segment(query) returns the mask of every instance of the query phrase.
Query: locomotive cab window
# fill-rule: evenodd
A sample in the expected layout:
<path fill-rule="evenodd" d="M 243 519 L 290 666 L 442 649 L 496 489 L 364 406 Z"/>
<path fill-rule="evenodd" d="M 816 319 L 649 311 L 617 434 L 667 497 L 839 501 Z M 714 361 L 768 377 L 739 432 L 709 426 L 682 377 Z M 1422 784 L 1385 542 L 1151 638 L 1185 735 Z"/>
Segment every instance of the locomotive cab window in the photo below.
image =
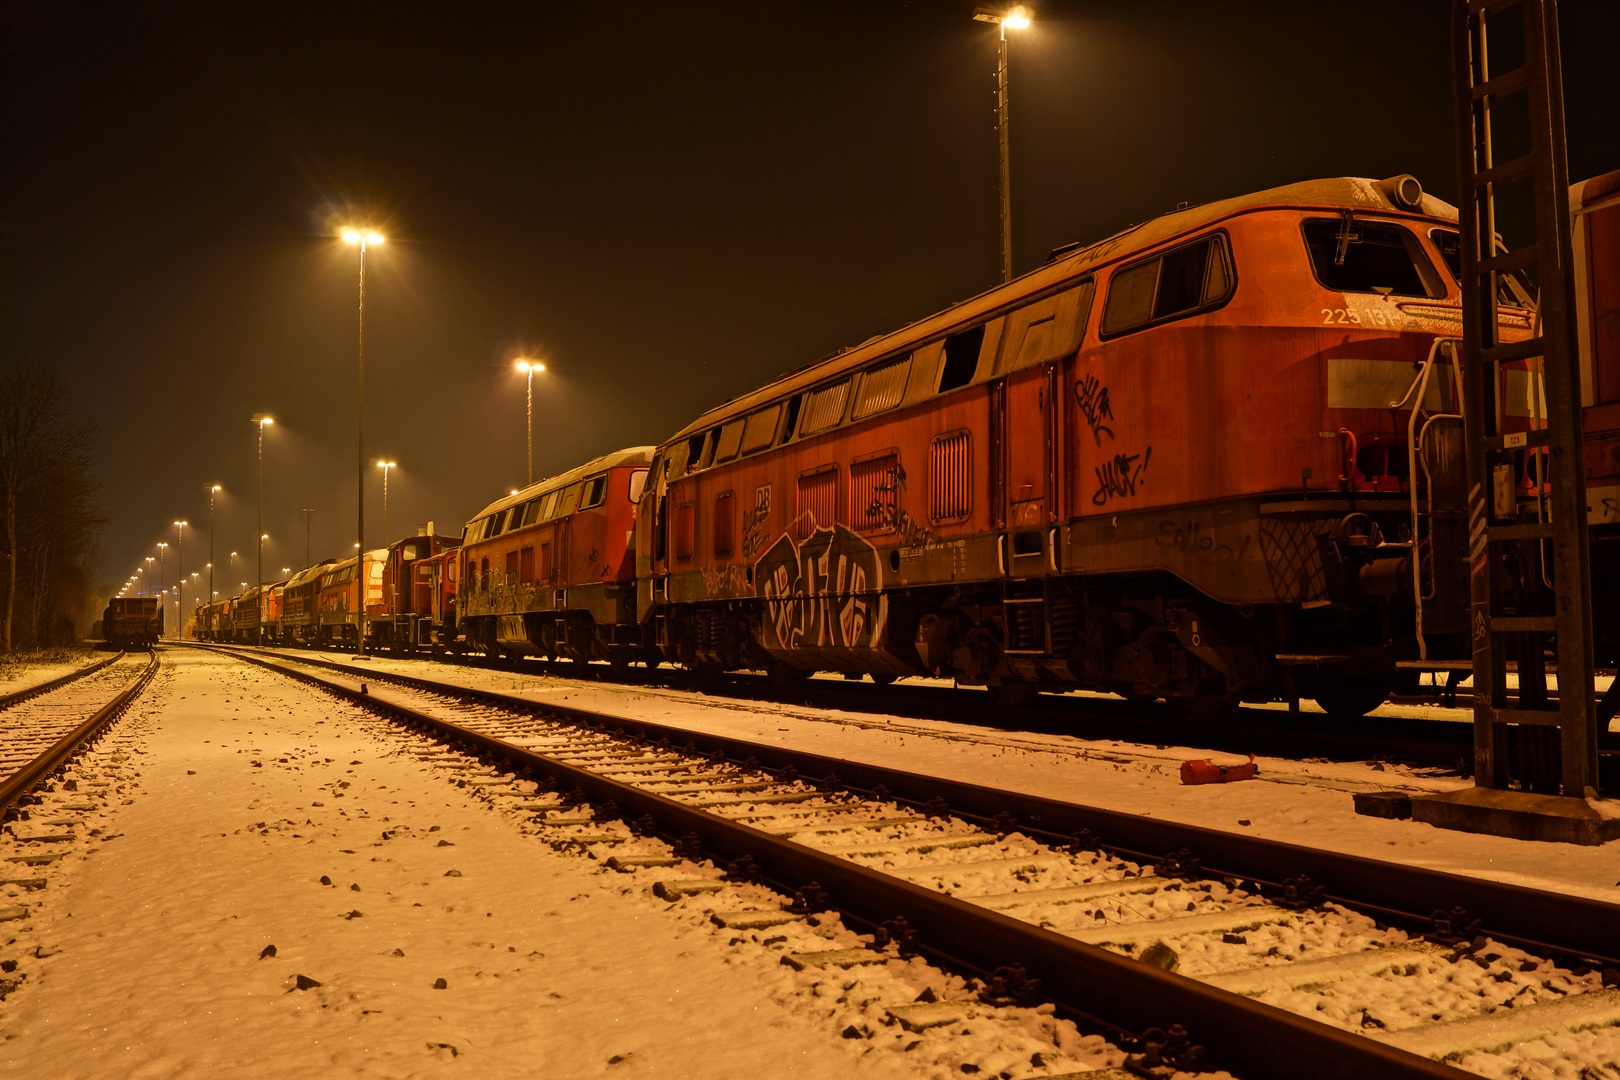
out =
<path fill-rule="evenodd" d="M 1497 274 L 1497 305 L 1529 310 L 1535 307 L 1535 292 L 1522 271 L 1516 270 Z M 1461 285 L 1460 239 L 1457 232 L 1449 230 L 1433 230 L 1430 235 L 1454 281 Z"/>
<path fill-rule="evenodd" d="M 786 416 L 781 428 L 779 444 L 785 444 L 794 437 L 800 411 L 803 395 L 796 395 L 786 402 Z"/>
<path fill-rule="evenodd" d="M 1101 337 L 1124 334 L 1219 307 L 1231 297 L 1234 283 L 1225 233 L 1215 233 L 1119 269 L 1111 277 L 1101 323 Z"/>
<path fill-rule="evenodd" d="M 599 506 L 605 501 L 607 478 L 606 474 L 582 481 L 579 509 L 583 510 Z"/>
<path fill-rule="evenodd" d="M 1303 232 L 1315 276 L 1326 289 L 1341 292 L 1384 293 L 1441 298 L 1446 292 L 1416 237 L 1408 229 L 1392 223 L 1361 220 L 1347 215 L 1333 218 L 1309 219 L 1302 224 Z"/>
<path fill-rule="evenodd" d="M 631 473 L 628 489 L 628 501 L 632 504 L 638 504 L 645 489 L 649 473 L 648 469 L 639 469 Z"/>

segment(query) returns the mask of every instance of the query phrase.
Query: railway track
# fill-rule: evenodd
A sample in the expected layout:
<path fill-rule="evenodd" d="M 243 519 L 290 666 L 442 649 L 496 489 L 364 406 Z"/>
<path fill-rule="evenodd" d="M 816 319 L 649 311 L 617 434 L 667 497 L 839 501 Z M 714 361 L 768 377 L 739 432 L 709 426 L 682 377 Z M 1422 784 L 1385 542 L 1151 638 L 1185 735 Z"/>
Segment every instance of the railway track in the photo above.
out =
<path fill-rule="evenodd" d="M 147 684 L 160 666 L 156 651 L 143 654 L 122 654 L 64 677 L 0 699 L 0 810 L 9 821 L 30 791 L 71 759 L 81 748 L 101 734 Z"/>
<path fill-rule="evenodd" d="M 514 798 L 557 845 L 590 851 L 621 870 L 659 875 L 655 890 L 673 902 L 713 904 L 712 919 L 743 933 L 806 920 L 828 907 L 871 930 L 876 948 L 804 950 L 783 962 L 842 969 L 881 960 L 913 947 L 984 981 L 978 999 L 894 1006 L 891 1019 L 908 1028 L 951 1022 L 976 1009 L 1043 998 L 1104 1029 L 1135 1034 L 1143 1068 L 1197 1065 L 1201 1045 L 1212 1063 L 1243 1077 L 1457 1077 L 1444 1062 L 1543 1039 L 1600 1063 L 1620 1058 L 1620 909 L 1613 905 L 1121 814 L 411 678 L 350 670 L 304 657 L 292 668 L 261 653 L 230 651 L 382 712 L 453 748 L 423 744 L 415 750 L 497 801 Z M 728 878 L 760 880 L 791 900 L 737 910 Z M 308 668 L 341 670 L 342 679 L 320 678 Z"/>

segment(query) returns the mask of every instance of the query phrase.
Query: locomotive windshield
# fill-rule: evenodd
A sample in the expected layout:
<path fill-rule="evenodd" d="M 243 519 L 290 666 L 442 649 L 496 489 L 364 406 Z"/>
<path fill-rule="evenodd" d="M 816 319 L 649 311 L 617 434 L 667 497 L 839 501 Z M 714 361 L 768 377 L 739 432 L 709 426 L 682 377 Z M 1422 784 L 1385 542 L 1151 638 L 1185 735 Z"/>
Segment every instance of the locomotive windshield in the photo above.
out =
<path fill-rule="evenodd" d="M 1446 294 L 1418 240 L 1408 229 L 1392 224 L 1342 218 L 1306 220 L 1302 228 L 1316 276 L 1324 287 L 1338 292 L 1385 292 L 1408 296 L 1442 297 Z"/>
<path fill-rule="evenodd" d="M 1500 306 L 1528 309 L 1534 308 L 1534 290 L 1520 270 L 1497 275 L 1497 301 Z M 1430 235 L 1455 282 L 1461 283 L 1460 241 L 1458 232 L 1447 230 L 1434 230 Z"/>

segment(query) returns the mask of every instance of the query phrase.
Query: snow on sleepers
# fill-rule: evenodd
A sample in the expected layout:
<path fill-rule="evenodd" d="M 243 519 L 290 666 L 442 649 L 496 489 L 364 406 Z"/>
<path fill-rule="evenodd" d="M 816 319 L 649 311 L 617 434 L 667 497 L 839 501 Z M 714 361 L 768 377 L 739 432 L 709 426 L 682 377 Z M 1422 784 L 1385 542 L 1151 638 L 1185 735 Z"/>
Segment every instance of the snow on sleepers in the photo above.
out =
<path fill-rule="evenodd" d="M 655 895 L 661 898 L 672 902 L 688 896 L 717 892 L 726 887 L 727 882 L 717 879 L 698 878 L 700 879 L 686 879 L 664 880 L 655 882 L 652 888 Z"/>
<path fill-rule="evenodd" d="M 1476 1051 L 1489 1053 L 1500 1052 L 1516 1044 L 1559 1032 L 1576 1031 L 1620 1024 L 1620 990 L 1602 990 L 1544 1004 L 1495 1011 L 1489 1014 L 1464 1019 L 1378 1033 L 1372 1036 L 1383 1043 L 1417 1054 L 1443 1061 Z"/>
<path fill-rule="evenodd" d="M 856 948 L 801 953 L 784 955 L 780 963 L 799 971 L 815 967 L 835 967 L 846 968 L 884 963 L 890 959 L 890 955 L 870 949 Z"/>
<path fill-rule="evenodd" d="M 1228 971 L 1199 977 L 1200 981 L 1231 992 L 1252 995 L 1277 987 L 1292 988 L 1325 984 L 1360 975 L 1374 975 L 1430 957 L 1445 955 L 1450 951 L 1446 947 L 1421 941 L 1412 941 L 1381 948 L 1305 961 Z"/>
<path fill-rule="evenodd" d="M 799 920 L 801 916 L 783 910 L 748 910 L 726 913 L 712 913 L 709 919 L 718 926 L 729 929 L 761 929 L 780 925 Z"/>
<path fill-rule="evenodd" d="M 1156 892 L 1163 884 L 1163 880 L 1150 876 L 1106 881 L 1100 881 L 1065 887 L 973 896 L 961 896 L 964 901 L 995 910 L 1006 910 L 1036 904 L 1060 905 L 1113 896 Z"/>
<path fill-rule="evenodd" d="M 1104 926 L 1086 930 L 1060 931 L 1069 938 L 1094 945 L 1114 944 L 1118 945 L 1133 944 L 1147 940 L 1162 939 L 1201 933 L 1236 932 L 1286 920 L 1296 913 L 1282 908 L 1256 907 L 1125 924 Z"/>

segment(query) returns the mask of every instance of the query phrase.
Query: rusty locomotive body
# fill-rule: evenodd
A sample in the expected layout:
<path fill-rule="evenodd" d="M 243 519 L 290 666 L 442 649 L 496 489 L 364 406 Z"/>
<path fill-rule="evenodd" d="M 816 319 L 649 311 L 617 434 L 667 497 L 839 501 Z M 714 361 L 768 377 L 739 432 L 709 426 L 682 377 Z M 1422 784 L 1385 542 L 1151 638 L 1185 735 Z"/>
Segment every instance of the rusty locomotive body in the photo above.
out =
<path fill-rule="evenodd" d="M 1039 689 L 1088 688 L 1167 700 L 1198 714 L 1241 700 L 1310 696 L 1334 710 L 1364 712 L 1415 675 L 1402 662 L 1467 655 L 1461 398 L 1448 344 L 1462 333 L 1455 210 L 1399 177 L 1308 182 L 1175 212 L 1091 246 L 1056 252 L 1046 267 L 932 317 L 823 360 L 707 413 L 658 448 L 636 526 L 638 609 L 648 637 L 669 659 L 712 668 L 763 667 L 785 680 L 819 669 L 887 678 L 930 673 L 989 688 L 1005 702 Z M 1497 395 L 1506 432 L 1537 423 L 1537 360 L 1505 365 Z M 1504 341 L 1530 335 L 1534 300 L 1521 279 L 1503 276 L 1497 316 Z M 1529 497 L 1536 476 L 1528 464 L 1512 481 L 1508 499 Z"/>

